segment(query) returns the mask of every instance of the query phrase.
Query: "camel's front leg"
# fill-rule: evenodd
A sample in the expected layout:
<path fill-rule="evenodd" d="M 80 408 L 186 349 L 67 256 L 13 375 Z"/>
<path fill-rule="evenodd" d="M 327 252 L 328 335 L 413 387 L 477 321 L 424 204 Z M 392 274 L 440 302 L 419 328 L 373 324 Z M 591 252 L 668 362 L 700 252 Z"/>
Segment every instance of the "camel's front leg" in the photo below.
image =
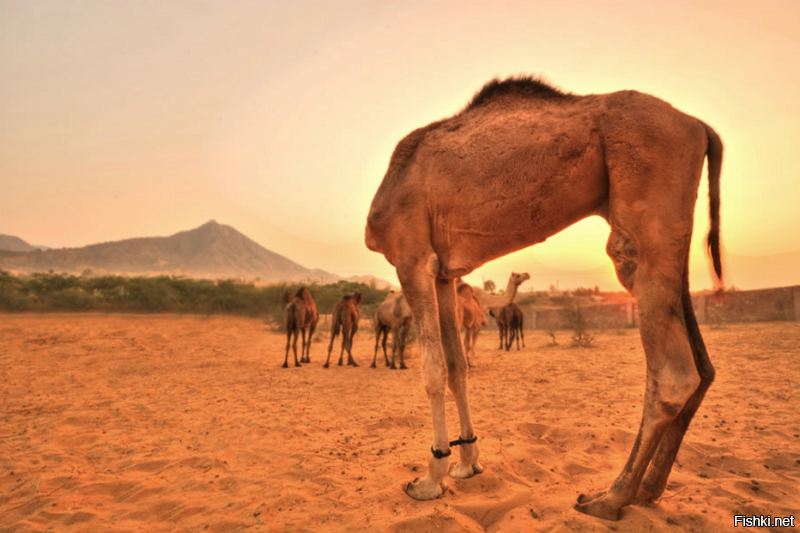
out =
<path fill-rule="evenodd" d="M 434 274 L 438 269 L 438 262 L 432 253 L 428 258 L 427 264 L 416 264 L 405 266 L 398 265 L 398 276 L 407 298 L 417 325 L 421 349 L 421 365 L 424 384 L 431 408 L 433 424 L 433 440 L 428 471 L 424 477 L 416 479 L 405 486 L 406 493 L 413 498 L 419 500 L 429 500 L 441 496 L 446 488 L 444 478 L 448 471 L 450 451 L 446 427 L 444 398 L 447 375 L 440 334 L 436 296 L 434 286 Z"/>
<path fill-rule="evenodd" d="M 455 310 L 455 286 L 452 280 L 437 280 L 436 286 L 442 344 L 447 368 L 448 385 L 455 399 L 459 415 L 460 427 L 460 438 L 456 441 L 460 446 L 460 461 L 450 466 L 450 476 L 456 478 L 468 478 L 483 471 L 483 467 L 478 463 L 479 451 L 470 414 L 467 391 L 467 375 L 468 371 L 464 348 L 461 343 Z"/>

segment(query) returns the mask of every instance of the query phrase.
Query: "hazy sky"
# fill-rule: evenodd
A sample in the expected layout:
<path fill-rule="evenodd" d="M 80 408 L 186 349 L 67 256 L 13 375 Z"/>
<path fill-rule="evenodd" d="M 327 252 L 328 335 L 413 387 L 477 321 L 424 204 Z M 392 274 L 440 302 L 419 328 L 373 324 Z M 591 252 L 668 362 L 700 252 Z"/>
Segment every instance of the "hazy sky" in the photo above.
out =
<path fill-rule="evenodd" d="M 539 74 L 563 89 L 579 94 L 634 89 L 654 94 L 715 127 L 726 146 L 722 178 L 723 242 L 731 256 L 759 256 L 800 250 L 800 160 L 797 156 L 800 122 L 800 1 L 538 1 L 534 2 L 240 1 L 0 0 L 0 232 L 52 247 L 77 246 L 132 237 L 166 235 L 195 227 L 211 219 L 233 226 L 266 247 L 306 265 L 344 274 L 373 273 L 394 280 L 390 264 L 362 246 L 366 215 L 396 143 L 411 130 L 459 111 L 482 84 L 493 77 L 525 73 Z M 603 249 L 608 230 L 604 221 L 596 218 L 579 224 L 546 243 L 485 266 L 471 278 L 490 277 L 502 285 L 512 268 L 553 277 L 547 267 L 584 271 L 583 285 L 613 286 L 613 271 Z M 698 243 L 693 249 L 693 288 L 710 287 L 707 262 Z M 707 230 L 707 187 L 704 179 L 698 198 L 695 239 L 699 243 Z M 738 286 L 769 285 L 768 280 L 733 280 Z"/>

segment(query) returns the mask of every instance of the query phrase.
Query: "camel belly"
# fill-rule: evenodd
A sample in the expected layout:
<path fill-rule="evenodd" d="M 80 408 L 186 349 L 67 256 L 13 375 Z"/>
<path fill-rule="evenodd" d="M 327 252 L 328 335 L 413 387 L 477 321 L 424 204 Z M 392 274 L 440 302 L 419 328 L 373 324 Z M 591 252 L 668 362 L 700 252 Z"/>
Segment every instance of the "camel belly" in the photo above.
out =
<path fill-rule="evenodd" d="M 597 212 L 608 198 L 608 179 L 600 143 L 586 140 L 579 146 L 557 146 L 558 142 L 535 146 L 526 146 L 500 154 L 488 161 L 476 160 L 472 169 L 468 164 L 454 165 L 453 155 L 439 155 L 450 159 L 438 168 L 434 164 L 428 171 L 429 185 L 435 189 L 449 189 L 449 193 L 434 194 L 435 198 L 448 199 L 431 206 L 432 245 L 439 258 L 442 276 L 449 277 L 465 274 L 486 262 L 543 241 L 576 222 Z"/>

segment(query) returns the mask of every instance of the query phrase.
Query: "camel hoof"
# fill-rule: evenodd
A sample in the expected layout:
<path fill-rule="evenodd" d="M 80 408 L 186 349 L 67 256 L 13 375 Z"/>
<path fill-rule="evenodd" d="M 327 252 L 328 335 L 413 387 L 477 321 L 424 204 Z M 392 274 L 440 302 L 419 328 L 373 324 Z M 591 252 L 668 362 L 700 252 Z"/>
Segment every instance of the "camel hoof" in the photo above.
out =
<path fill-rule="evenodd" d="M 451 466 L 449 473 L 451 477 L 459 479 L 466 479 L 474 476 L 483 472 L 483 467 L 478 463 L 471 465 L 464 465 L 460 463 L 456 463 Z"/>
<path fill-rule="evenodd" d="M 644 483 L 642 483 L 639 488 L 637 495 L 634 501 L 637 505 L 645 506 L 649 506 L 655 504 L 660 498 L 664 490 L 658 491 L 648 490 L 644 485 Z"/>
<path fill-rule="evenodd" d="M 412 498 L 419 501 L 425 501 L 440 498 L 443 494 L 447 487 L 447 486 L 444 482 L 436 483 L 429 481 L 427 475 L 425 479 L 415 478 L 413 482 L 407 483 L 404 488 L 405 493 Z"/>
<path fill-rule="evenodd" d="M 288 364 L 286 363 L 284 363 L 281 368 L 288 368 Z"/>
<path fill-rule="evenodd" d="M 400 367 L 400 369 L 408 369 L 408 367 L 404 364 L 403 363 Z"/>
<path fill-rule="evenodd" d="M 341 360 L 338 362 L 338 366 L 342 366 L 343 364 L 343 362 Z"/>
<path fill-rule="evenodd" d="M 329 368 L 329 364 L 326 362 L 323 366 L 323 368 L 327 368 L 325 369 Z"/>
<path fill-rule="evenodd" d="M 622 517 L 622 509 L 613 507 L 609 504 L 605 495 L 591 500 L 586 503 L 580 502 L 592 497 L 581 495 L 578 499 L 578 503 L 574 504 L 574 509 L 582 513 L 599 518 L 611 521 L 619 521 Z"/>
<path fill-rule="evenodd" d="M 373 369 L 377 368 L 376 364 L 374 363 L 370 365 L 370 368 L 374 368 Z"/>
<path fill-rule="evenodd" d="M 390 369 L 395 370 L 397 369 L 397 366 L 393 364 L 393 365 L 390 366 Z"/>
<path fill-rule="evenodd" d="M 580 494 L 577 501 L 579 504 L 583 504 L 588 503 L 596 499 L 597 499 L 606 494 L 605 490 L 590 495 L 584 494 Z"/>

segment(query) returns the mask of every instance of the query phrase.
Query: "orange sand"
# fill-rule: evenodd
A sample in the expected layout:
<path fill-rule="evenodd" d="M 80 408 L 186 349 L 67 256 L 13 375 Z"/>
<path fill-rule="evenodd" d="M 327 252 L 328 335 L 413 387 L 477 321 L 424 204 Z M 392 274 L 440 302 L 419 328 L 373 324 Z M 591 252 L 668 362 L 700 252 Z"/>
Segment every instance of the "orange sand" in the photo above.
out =
<path fill-rule="evenodd" d="M 370 370 L 373 342 L 370 331 L 359 331 L 353 352 L 362 367 L 322 369 L 328 339 L 313 344 L 310 366 L 282 369 L 284 339 L 257 320 L 225 317 L 92 315 L 0 316 L 0 532 L 199 531 L 432 531 L 732 531 L 734 514 L 800 516 L 800 323 L 767 323 L 703 328 L 718 375 L 686 438 L 662 501 L 654 507 L 629 506 L 621 522 L 611 523 L 576 513 L 571 507 L 580 492 L 606 489 L 626 460 L 640 419 L 644 361 L 637 330 L 597 332 L 595 349 L 569 348 L 567 331 L 557 333 L 558 347 L 542 332 L 528 332 L 524 351 L 498 352 L 496 332 L 485 331 L 478 340 L 477 367 L 470 377 L 471 405 L 486 473 L 468 480 L 452 480 L 444 499 L 416 503 L 403 493 L 400 486 L 422 472 L 428 462 L 431 437 L 428 404 L 420 381 L 418 349 L 410 349 L 410 371 Z M 458 435 L 456 407 L 448 396 L 448 430 L 453 439 Z"/>

